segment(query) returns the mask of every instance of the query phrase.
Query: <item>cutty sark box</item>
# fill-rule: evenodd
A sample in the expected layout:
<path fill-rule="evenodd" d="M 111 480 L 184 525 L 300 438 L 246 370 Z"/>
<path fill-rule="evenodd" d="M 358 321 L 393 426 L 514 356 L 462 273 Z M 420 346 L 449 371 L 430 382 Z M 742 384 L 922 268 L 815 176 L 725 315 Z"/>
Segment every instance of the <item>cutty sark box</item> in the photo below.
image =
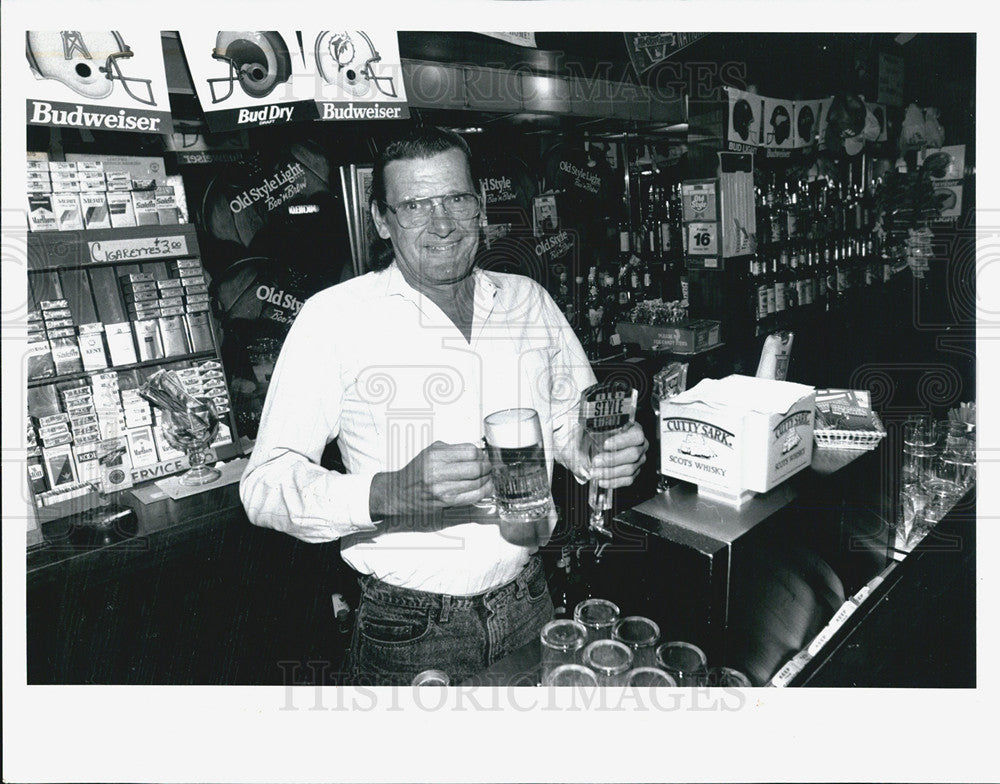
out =
<path fill-rule="evenodd" d="M 720 380 L 706 379 L 679 395 L 660 402 L 661 473 L 695 483 L 702 491 L 739 503 L 746 499 L 746 491 L 766 492 L 809 465 L 812 459 L 815 391 L 811 386 L 732 374 Z"/>

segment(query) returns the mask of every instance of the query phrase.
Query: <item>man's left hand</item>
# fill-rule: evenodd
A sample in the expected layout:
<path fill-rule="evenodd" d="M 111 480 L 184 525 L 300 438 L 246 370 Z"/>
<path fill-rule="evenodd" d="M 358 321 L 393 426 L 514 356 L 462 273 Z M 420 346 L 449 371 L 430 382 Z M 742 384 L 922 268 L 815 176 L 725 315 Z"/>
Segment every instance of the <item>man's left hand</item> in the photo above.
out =
<path fill-rule="evenodd" d="M 600 450 L 594 452 L 591 459 L 591 481 L 597 480 L 599 487 L 612 489 L 631 485 L 645 461 L 649 444 L 640 425 L 633 422 L 622 431 L 607 439 Z"/>

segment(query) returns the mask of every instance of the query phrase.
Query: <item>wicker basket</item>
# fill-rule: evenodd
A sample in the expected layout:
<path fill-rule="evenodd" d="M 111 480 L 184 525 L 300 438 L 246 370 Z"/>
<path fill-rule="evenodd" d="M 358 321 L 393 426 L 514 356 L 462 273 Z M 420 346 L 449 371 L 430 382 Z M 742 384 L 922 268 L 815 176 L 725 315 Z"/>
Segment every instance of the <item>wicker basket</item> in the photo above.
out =
<path fill-rule="evenodd" d="M 835 430 L 831 429 L 823 430 L 814 430 L 814 441 L 817 448 L 844 449 L 864 451 L 869 451 L 875 449 L 886 435 L 885 429 L 877 415 L 873 412 L 872 417 L 877 430 Z"/>

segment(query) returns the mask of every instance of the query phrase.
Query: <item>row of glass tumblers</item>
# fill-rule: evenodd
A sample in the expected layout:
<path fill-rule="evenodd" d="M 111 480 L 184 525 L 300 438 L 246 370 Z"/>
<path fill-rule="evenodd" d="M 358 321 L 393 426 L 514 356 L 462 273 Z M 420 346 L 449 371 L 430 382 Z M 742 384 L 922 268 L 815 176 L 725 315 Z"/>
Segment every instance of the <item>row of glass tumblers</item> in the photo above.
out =
<path fill-rule="evenodd" d="M 718 685 L 751 686 L 750 682 L 739 672 L 724 667 L 708 671 L 706 656 L 698 647 L 687 642 L 675 641 L 659 644 L 660 631 L 656 622 L 641 616 L 620 617 L 618 606 L 606 599 L 588 599 L 576 606 L 573 619 L 558 619 L 547 624 L 541 631 L 542 665 L 542 686 L 657 686 L 664 687 Z"/>

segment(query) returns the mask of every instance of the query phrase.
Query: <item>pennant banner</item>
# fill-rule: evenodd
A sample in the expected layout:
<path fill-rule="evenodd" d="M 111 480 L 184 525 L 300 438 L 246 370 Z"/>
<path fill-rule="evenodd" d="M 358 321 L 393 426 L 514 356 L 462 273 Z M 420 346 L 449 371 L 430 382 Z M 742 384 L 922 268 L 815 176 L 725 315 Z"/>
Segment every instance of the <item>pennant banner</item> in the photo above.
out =
<path fill-rule="evenodd" d="M 37 80 L 28 86 L 27 124 L 133 132 L 171 134 L 172 126 L 160 35 L 159 31 L 141 30 L 118 31 L 27 31 L 26 36 L 26 66 Z"/>
<path fill-rule="evenodd" d="M 703 32 L 624 32 L 626 45 L 631 61 L 637 72 L 641 74 L 708 34 Z"/>
<path fill-rule="evenodd" d="M 761 96 L 729 87 L 727 88 L 728 98 L 727 150 L 737 152 L 752 152 L 761 142 L 761 133 L 763 109 L 763 100 Z"/>
<path fill-rule="evenodd" d="M 793 103 L 787 100 L 763 97 L 763 129 L 762 145 L 771 151 L 791 151 L 794 147 L 793 128 L 792 119 L 794 115 Z"/>

